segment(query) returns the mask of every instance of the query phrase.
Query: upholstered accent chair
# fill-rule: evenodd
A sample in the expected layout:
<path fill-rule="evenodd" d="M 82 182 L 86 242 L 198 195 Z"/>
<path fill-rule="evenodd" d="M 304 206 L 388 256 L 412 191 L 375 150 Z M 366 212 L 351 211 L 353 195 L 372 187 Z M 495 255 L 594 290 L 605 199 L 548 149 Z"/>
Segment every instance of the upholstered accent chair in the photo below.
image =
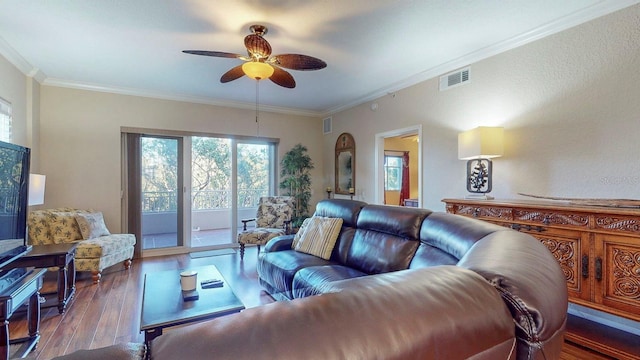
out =
<path fill-rule="evenodd" d="M 91 272 L 93 283 L 97 284 L 100 280 L 103 269 L 122 262 L 126 270 L 130 267 L 136 241 L 135 234 L 110 234 L 105 225 L 101 212 L 69 208 L 58 208 L 54 209 L 38 210 L 29 212 L 27 223 L 29 244 L 38 245 L 55 244 L 73 242 L 77 242 L 74 264 L 76 271 L 83 272 Z"/>
<path fill-rule="evenodd" d="M 272 238 L 290 233 L 290 227 L 294 206 L 292 197 L 288 196 L 270 196 L 260 198 L 257 211 L 255 218 L 241 220 L 243 224 L 243 231 L 237 235 L 237 240 L 240 246 L 240 251 L 241 259 L 243 259 L 245 250 L 245 244 L 257 245 L 259 254 L 261 244 L 264 245 Z M 256 228 L 247 228 L 247 224 L 255 221 Z"/>

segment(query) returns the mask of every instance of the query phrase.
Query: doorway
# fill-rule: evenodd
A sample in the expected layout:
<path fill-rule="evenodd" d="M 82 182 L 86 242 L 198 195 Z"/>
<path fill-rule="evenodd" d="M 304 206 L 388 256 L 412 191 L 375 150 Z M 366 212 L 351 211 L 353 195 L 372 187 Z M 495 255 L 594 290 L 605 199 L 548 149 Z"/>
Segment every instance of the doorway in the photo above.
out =
<path fill-rule="evenodd" d="M 404 128 L 376 134 L 375 145 L 375 202 L 379 204 L 416 206 L 420 207 L 422 203 L 422 125 Z M 400 201 L 402 174 L 398 160 L 402 158 L 407 153 L 410 163 L 409 169 L 410 183 L 408 201 Z"/>

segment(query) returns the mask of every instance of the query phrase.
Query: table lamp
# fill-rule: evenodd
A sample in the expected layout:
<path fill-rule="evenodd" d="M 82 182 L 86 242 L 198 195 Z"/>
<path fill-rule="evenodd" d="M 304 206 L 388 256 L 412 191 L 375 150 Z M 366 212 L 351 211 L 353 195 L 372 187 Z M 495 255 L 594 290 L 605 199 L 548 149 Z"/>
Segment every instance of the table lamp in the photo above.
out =
<path fill-rule="evenodd" d="M 503 156 L 504 144 L 503 146 L 504 130 L 502 127 L 485 127 L 481 126 L 458 135 L 458 158 L 462 160 L 467 160 L 467 170 L 466 174 L 467 190 L 470 193 L 464 198 L 473 199 L 493 199 L 493 197 L 486 195 L 492 191 L 492 158 Z"/>

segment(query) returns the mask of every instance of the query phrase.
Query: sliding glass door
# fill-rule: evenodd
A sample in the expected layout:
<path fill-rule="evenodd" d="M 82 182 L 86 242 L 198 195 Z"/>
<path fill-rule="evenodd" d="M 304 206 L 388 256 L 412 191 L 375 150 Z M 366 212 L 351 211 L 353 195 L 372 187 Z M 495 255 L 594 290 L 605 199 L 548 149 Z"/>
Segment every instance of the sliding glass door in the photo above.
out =
<path fill-rule="evenodd" d="M 141 171 L 140 175 L 141 195 L 141 208 L 142 250 L 176 247 L 183 245 L 183 233 L 182 204 L 183 200 L 182 152 L 182 138 L 142 136 L 140 140 Z"/>
<path fill-rule="evenodd" d="M 255 143 L 237 143 L 236 148 L 237 152 L 236 171 L 237 194 L 236 199 L 237 224 L 240 231 L 243 230 L 241 220 L 255 218 L 258 204 L 260 197 L 274 194 L 274 164 L 272 160 L 274 157 L 274 147 L 267 144 Z M 255 227 L 255 221 L 247 223 L 248 228 Z"/>
<path fill-rule="evenodd" d="M 127 188 L 128 209 L 134 209 L 128 217 L 128 228 L 139 229 L 140 251 L 151 254 L 183 252 L 180 248 L 210 249 L 235 246 L 238 231 L 242 231 L 242 219 L 255 217 L 259 197 L 275 194 L 276 172 L 275 164 L 276 142 L 251 139 L 237 139 L 221 136 L 178 136 L 135 134 L 125 134 L 127 154 L 125 158 L 129 178 L 125 181 Z"/>
<path fill-rule="evenodd" d="M 232 140 L 227 138 L 205 137 L 192 137 L 191 152 L 191 247 L 214 247 L 233 243 L 232 230 L 232 205 L 233 201 L 232 180 L 233 168 L 232 164 L 233 152 Z"/>

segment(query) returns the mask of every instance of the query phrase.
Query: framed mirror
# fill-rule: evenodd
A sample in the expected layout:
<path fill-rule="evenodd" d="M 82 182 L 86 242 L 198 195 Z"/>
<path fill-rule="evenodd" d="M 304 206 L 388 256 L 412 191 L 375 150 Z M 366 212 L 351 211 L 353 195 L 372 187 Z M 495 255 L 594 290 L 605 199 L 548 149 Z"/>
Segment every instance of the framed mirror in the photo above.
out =
<path fill-rule="evenodd" d="M 355 157 L 356 151 L 354 137 L 348 133 L 342 133 L 337 139 L 335 147 L 335 194 L 351 195 L 355 193 L 356 184 L 355 173 Z"/>

